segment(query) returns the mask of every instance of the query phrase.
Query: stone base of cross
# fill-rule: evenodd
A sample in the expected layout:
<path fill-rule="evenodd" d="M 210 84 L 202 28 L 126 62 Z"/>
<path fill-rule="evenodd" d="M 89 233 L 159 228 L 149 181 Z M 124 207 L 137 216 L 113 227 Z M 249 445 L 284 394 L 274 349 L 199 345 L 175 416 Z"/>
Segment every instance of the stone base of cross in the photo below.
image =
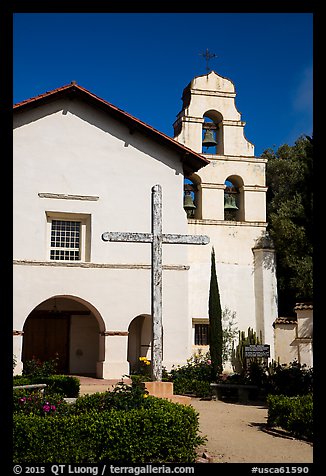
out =
<path fill-rule="evenodd" d="M 152 252 L 151 255 L 151 302 L 152 324 L 152 354 L 151 358 L 152 364 L 152 374 L 151 376 L 153 381 L 161 381 L 162 379 L 162 313 L 162 244 L 182 244 L 203 245 L 208 244 L 210 240 L 208 236 L 204 235 L 194 235 L 162 234 L 162 190 L 161 186 L 157 184 L 152 187 L 152 233 L 106 232 L 102 234 L 102 241 L 120 242 L 151 243 Z"/>

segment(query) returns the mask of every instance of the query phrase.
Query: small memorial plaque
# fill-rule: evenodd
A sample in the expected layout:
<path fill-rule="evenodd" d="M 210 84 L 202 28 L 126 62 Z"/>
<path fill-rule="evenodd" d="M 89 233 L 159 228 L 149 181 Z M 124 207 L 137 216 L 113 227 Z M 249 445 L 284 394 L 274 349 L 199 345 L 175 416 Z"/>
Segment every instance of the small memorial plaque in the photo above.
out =
<path fill-rule="evenodd" d="M 270 357 L 270 345 L 265 344 L 263 345 L 253 345 L 245 346 L 245 357 Z"/>

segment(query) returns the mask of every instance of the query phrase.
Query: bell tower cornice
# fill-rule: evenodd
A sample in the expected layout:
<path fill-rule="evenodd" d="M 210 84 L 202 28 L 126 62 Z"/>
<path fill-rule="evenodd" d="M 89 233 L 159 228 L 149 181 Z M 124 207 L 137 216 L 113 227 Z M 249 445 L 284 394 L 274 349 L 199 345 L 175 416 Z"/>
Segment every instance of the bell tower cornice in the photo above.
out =
<path fill-rule="evenodd" d="M 236 97 L 236 93 L 235 92 L 215 91 L 211 91 L 203 90 L 198 88 L 194 89 L 191 89 L 191 93 L 194 95 L 215 96 L 213 97 L 227 97 L 234 98 Z"/>

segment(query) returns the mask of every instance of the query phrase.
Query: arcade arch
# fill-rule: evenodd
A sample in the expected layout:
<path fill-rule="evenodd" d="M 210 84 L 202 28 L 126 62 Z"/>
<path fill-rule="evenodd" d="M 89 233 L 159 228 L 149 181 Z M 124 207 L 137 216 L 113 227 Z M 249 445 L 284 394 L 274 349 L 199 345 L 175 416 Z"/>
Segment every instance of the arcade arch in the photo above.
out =
<path fill-rule="evenodd" d="M 57 371 L 60 373 L 91 376 L 96 376 L 97 363 L 104 360 L 104 339 L 102 335 L 105 329 L 104 321 L 98 311 L 87 301 L 75 296 L 56 295 L 44 301 L 35 307 L 26 318 L 23 329 L 23 340 L 22 359 L 23 363 L 28 360 L 37 359 L 43 361 L 56 359 L 58 364 Z"/>
<path fill-rule="evenodd" d="M 139 365 L 139 357 L 147 357 L 150 361 L 151 357 L 152 329 L 152 319 L 151 315 L 147 314 L 143 314 L 134 318 L 130 323 L 128 330 L 128 354 L 127 359 L 129 363 L 130 373 L 137 372 Z"/>

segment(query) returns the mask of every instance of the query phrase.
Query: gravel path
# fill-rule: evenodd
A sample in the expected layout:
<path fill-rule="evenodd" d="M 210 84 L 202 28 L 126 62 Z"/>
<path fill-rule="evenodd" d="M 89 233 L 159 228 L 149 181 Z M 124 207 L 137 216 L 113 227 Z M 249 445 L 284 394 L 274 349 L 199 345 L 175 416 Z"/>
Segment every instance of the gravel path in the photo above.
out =
<path fill-rule="evenodd" d="M 205 451 L 213 458 L 213 462 L 228 463 L 313 463 L 313 448 L 312 444 L 304 441 L 279 435 L 276 431 L 274 435 L 263 430 L 267 421 L 267 408 L 261 405 L 245 405 L 212 400 L 208 401 L 192 398 L 191 403 L 199 414 L 199 418 L 201 434 L 207 436 L 208 440 L 201 450 Z"/>

